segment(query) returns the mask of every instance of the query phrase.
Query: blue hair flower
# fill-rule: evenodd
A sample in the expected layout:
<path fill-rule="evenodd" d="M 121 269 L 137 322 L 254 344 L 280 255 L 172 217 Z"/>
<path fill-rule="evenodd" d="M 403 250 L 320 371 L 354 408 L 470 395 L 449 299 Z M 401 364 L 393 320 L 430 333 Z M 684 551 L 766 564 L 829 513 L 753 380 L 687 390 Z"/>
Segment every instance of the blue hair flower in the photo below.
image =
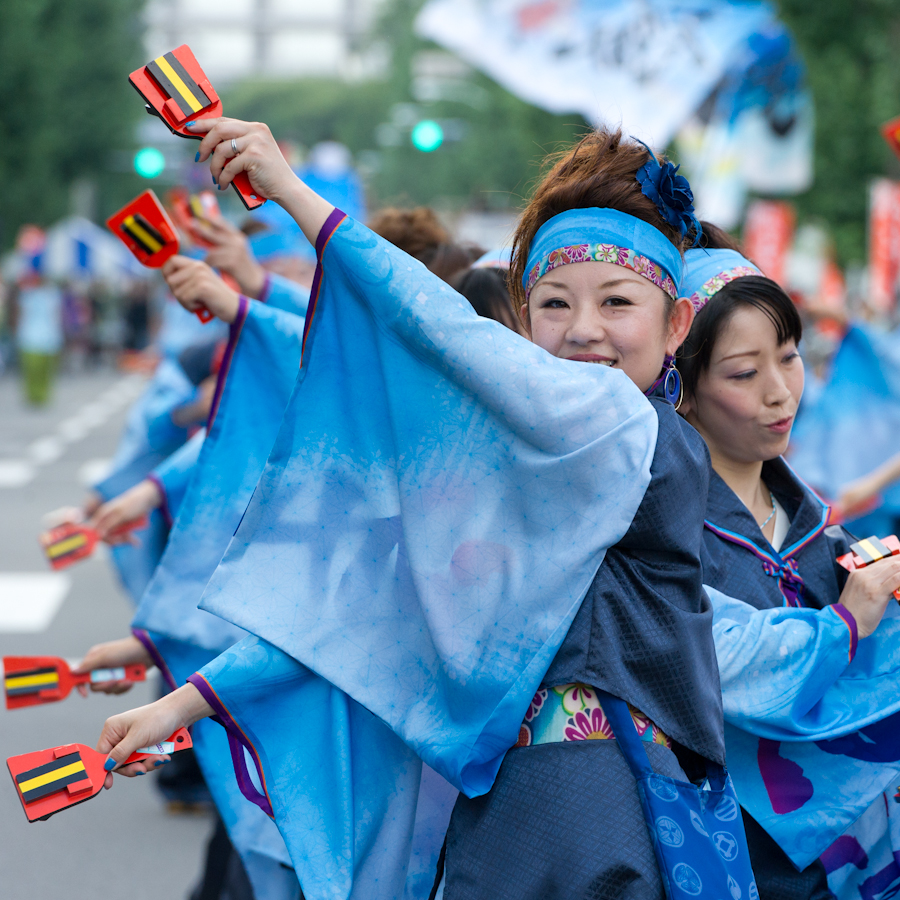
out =
<path fill-rule="evenodd" d="M 636 177 L 641 185 L 642 193 L 655 203 L 660 213 L 669 225 L 678 230 L 683 239 L 692 227 L 695 232 L 694 246 L 698 242 L 702 233 L 702 229 L 696 217 L 693 204 L 693 195 L 689 182 L 684 176 L 677 174 L 680 167 L 668 161 L 661 165 L 654 154 L 644 142 L 638 141 L 650 151 L 650 160 L 638 170 Z"/>

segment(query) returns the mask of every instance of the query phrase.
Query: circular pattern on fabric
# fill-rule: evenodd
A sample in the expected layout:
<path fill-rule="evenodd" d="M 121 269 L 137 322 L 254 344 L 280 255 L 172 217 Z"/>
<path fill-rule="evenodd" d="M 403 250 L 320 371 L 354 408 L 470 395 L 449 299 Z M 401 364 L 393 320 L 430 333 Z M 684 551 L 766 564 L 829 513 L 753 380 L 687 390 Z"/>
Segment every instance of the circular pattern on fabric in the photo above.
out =
<path fill-rule="evenodd" d="M 759 900 L 759 893 L 757 885 L 754 880 L 749 887 L 748 894 L 749 900 Z"/>
<path fill-rule="evenodd" d="M 684 863 L 679 863 L 673 868 L 672 875 L 674 883 L 683 891 L 691 896 L 695 896 L 700 894 L 702 890 L 702 881 L 696 871 L 690 866 Z"/>
<path fill-rule="evenodd" d="M 701 816 L 696 811 L 692 810 L 690 812 L 690 819 L 695 829 L 702 835 L 709 838 L 709 834 L 706 829 Z"/>
<path fill-rule="evenodd" d="M 733 899 L 734 900 L 740 900 L 742 893 L 737 881 L 730 875 L 728 877 L 728 882 L 729 890 Z"/>
<path fill-rule="evenodd" d="M 664 816 L 656 819 L 656 826 L 657 836 L 660 842 L 667 846 L 675 848 L 682 846 L 684 842 L 684 834 L 678 824 L 671 818 Z"/>
<path fill-rule="evenodd" d="M 732 861 L 738 856 L 738 843 L 734 835 L 725 831 L 720 831 L 713 834 L 712 839 L 716 848 L 725 861 Z"/>
<path fill-rule="evenodd" d="M 647 784 L 652 793 L 660 799 L 667 802 L 671 802 L 676 800 L 678 796 L 677 788 L 667 779 L 656 774 L 652 774 L 647 779 Z"/>
<path fill-rule="evenodd" d="M 726 822 L 736 820 L 738 813 L 738 804 L 733 798 L 726 795 L 722 795 L 715 809 L 715 817 L 721 821 Z"/>

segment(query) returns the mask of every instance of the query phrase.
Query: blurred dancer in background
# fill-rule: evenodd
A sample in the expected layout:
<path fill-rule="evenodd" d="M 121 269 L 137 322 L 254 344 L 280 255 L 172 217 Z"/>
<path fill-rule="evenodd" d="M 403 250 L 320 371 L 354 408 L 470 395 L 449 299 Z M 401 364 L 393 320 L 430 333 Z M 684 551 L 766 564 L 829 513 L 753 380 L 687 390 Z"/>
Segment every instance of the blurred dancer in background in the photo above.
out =
<path fill-rule="evenodd" d="M 50 400 L 63 342 L 63 294 L 60 288 L 43 277 L 41 270 L 42 257 L 38 255 L 30 260 L 26 271 L 19 277 L 15 299 L 15 323 L 16 343 L 25 399 L 32 406 L 39 407 L 47 405 Z"/>

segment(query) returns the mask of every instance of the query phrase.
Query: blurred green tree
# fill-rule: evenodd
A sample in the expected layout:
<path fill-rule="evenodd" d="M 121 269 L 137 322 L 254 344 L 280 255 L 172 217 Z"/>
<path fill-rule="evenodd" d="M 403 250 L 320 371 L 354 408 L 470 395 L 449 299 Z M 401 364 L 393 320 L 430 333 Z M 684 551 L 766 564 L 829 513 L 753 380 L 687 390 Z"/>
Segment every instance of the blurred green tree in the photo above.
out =
<path fill-rule="evenodd" d="M 102 211 L 107 211 L 132 189 L 137 178 L 109 173 L 111 150 L 132 147 L 135 121 L 144 115 L 141 102 L 127 81 L 127 74 L 143 62 L 141 14 L 142 0 L 9 0 L 0 4 L 0 241 L 5 249 L 12 243 L 20 225 L 29 221 L 46 227 L 69 210 L 71 183 L 80 178 L 96 179 Z"/>
<path fill-rule="evenodd" d="M 820 220 L 834 237 L 838 259 L 842 264 L 865 261 L 868 185 L 875 176 L 900 177 L 900 165 L 880 135 L 881 123 L 900 114 L 900 68 L 896 60 L 896 49 L 900 41 L 900 3 L 896 0 L 816 0 L 814 5 L 807 0 L 778 0 L 780 16 L 793 32 L 808 69 L 808 79 L 814 98 L 816 119 L 815 182 L 809 191 L 795 199 L 800 216 Z"/>

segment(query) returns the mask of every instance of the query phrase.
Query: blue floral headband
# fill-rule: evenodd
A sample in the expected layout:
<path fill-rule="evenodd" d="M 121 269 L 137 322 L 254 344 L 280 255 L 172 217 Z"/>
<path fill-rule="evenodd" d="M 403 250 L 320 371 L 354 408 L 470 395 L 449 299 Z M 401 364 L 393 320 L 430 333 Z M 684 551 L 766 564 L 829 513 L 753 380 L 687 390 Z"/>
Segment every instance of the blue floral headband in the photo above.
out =
<path fill-rule="evenodd" d="M 678 296 L 678 285 L 682 278 L 683 264 L 680 252 L 662 232 L 643 220 L 614 209 L 593 207 L 569 210 L 553 217 L 541 226 L 531 243 L 523 277 L 526 300 L 535 284 L 544 274 L 561 265 L 586 261 L 608 262 L 629 268 L 646 278 L 666 292 L 673 299 Z"/>
<path fill-rule="evenodd" d="M 690 299 L 695 310 L 699 312 L 713 296 L 727 284 L 738 278 L 748 276 L 761 276 L 763 273 L 747 259 L 736 251 L 725 249 L 698 249 L 688 250 L 685 255 L 684 273 L 680 286 L 680 294 Z"/>

